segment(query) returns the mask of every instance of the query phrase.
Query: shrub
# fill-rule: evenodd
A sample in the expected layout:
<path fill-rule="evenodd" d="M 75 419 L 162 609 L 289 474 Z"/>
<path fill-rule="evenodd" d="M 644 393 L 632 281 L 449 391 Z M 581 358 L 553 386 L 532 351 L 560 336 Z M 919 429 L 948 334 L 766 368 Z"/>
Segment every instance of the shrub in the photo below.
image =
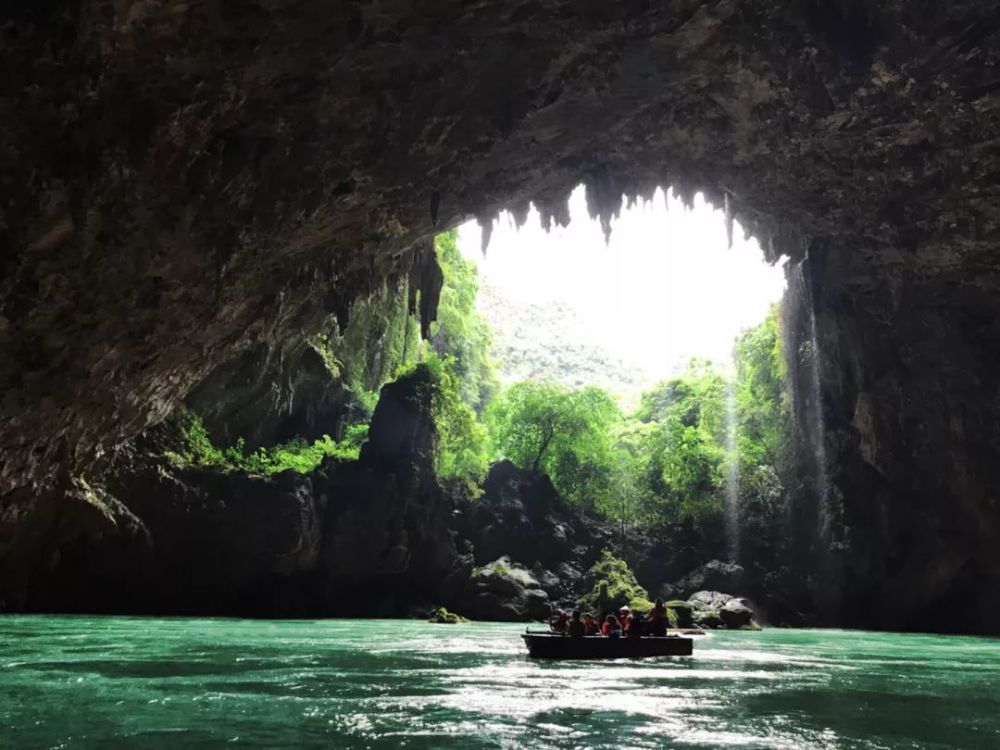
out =
<path fill-rule="evenodd" d="M 326 457 L 348 460 L 357 459 L 361 445 L 367 438 L 368 424 L 359 424 L 348 427 L 343 440 L 336 442 L 328 434 L 311 443 L 301 438 L 247 453 L 244 440 L 240 438 L 233 446 L 220 450 L 213 445 L 200 418 L 195 413 L 185 412 L 180 416 L 179 421 L 184 440 L 184 447 L 178 452 L 166 452 L 166 457 L 180 465 L 210 466 L 229 471 L 239 470 L 252 474 L 267 476 L 289 470 L 304 473 L 313 472 Z"/>
<path fill-rule="evenodd" d="M 443 607 L 440 607 L 433 611 L 427 622 L 438 624 L 459 624 L 468 622 L 467 618 L 452 612 Z"/>
<path fill-rule="evenodd" d="M 635 611 L 648 612 L 653 606 L 646 590 L 638 584 L 633 573 L 625 561 L 613 555 L 609 550 L 605 549 L 601 557 L 588 572 L 586 580 L 592 587 L 591 591 L 579 600 L 582 609 L 604 613 L 615 611 L 625 604 Z"/>

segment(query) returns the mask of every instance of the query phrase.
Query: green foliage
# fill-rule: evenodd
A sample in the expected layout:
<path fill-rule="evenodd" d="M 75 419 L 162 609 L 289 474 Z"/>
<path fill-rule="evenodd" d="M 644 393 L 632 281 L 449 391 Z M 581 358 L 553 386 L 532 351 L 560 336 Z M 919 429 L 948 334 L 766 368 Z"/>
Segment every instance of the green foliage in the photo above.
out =
<path fill-rule="evenodd" d="M 643 396 L 636 418 L 645 428 L 636 438 L 637 444 L 630 452 L 646 456 L 636 469 L 644 472 L 645 492 L 641 493 L 641 514 L 647 523 L 660 524 L 683 522 L 701 525 L 714 521 L 721 512 L 721 489 L 724 481 L 725 455 L 723 447 L 726 438 L 725 411 L 726 380 L 702 360 L 692 362 L 684 376 L 659 384 Z"/>
<path fill-rule="evenodd" d="M 614 467 L 611 434 L 621 417 L 616 403 L 605 391 L 592 387 L 575 390 L 551 383 L 522 382 L 512 385 L 490 404 L 485 414 L 494 455 L 510 460 L 522 468 L 546 471 L 561 494 L 572 501 L 594 507 L 605 504 L 612 487 Z"/>
<path fill-rule="evenodd" d="M 790 452 L 791 422 L 785 390 L 786 379 L 778 312 L 774 309 L 763 323 L 743 333 L 735 345 L 736 374 L 734 381 L 705 360 L 693 360 L 683 375 L 657 385 L 643 395 L 638 410 L 616 434 L 614 449 L 620 469 L 612 502 L 601 510 L 622 523 L 623 537 L 629 521 L 649 526 L 665 526 L 680 523 L 714 533 L 720 529 L 727 467 L 735 461 L 738 466 L 741 528 L 751 544 L 774 535 L 792 467 Z M 737 441 L 733 455 L 727 440 L 727 398 L 735 398 Z"/>
<path fill-rule="evenodd" d="M 181 409 L 175 415 L 175 420 L 181 434 L 182 445 L 179 451 L 166 451 L 165 456 L 180 465 L 208 465 L 223 466 L 228 463 L 224 452 L 216 448 L 213 444 L 202 421 L 195 413 Z"/>
<path fill-rule="evenodd" d="M 453 356 L 443 360 L 435 353 L 429 352 L 422 363 L 413 366 L 425 368 L 434 384 L 432 403 L 432 416 L 438 432 L 438 449 L 435 468 L 439 477 L 457 479 L 466 483 L 472 496 L 480 495 L 479 484 L 485 476 L 488 466 L 486 431 L 473 409 L 461 398 L 461 383 Z"/>
<path fill-rule="evenodd" d="M 737 377 L 738 450 L 740 485 L 740 513 L 744 555 L 774 569 L 785 554 L 782 547 L 789 539 L 786 510 L 789 506 L 788 498 L 795 494 L 798 481 L 793 457 L 792 434 L 792 416 L 786 385 L 787 381 L 779 309 L 776 305 L 762 324 L 745 332 L 736 345 Z"/>
<path fill-rule="evenodd" d="M 605 549 L 600 558 L 588 572 L 586 579 L 592 590 L 580 599 L 580 608 L 600 613 L 615 612 L 625 604 L 637 612 L 648 612 L 653 606 L 646 590 L 638 584 L 633 573 L 625 561 L 613 555 L 609 550 Z"/>
<path fill-rule="evenodd" d="M 184 412 L 177 418 L 183 437 L 184 448 L 179 452 L 168 452 L 166 456 L 179 465 L 211 466 L 228 471 L 239 470 L 258 475 L 270 475 L 290 470 L 300 473 L 307 473 L 313 470 L 327 457 L 348 460 L 357 459 L 361 444 L 367 439 L 368 426 L 363 424 L 350 426 L 341 442 L 334 441 L 327 435 L 311 443 L 300 439 L 246 453 L 242 438 L 233 446 L 220 450 L 213 446 L 199 417 L 192 412 Z"/>
<path fill-rule="evenodd" d="M 439 607 L 432 612 L 431 616 L 427 621 L 435 624 L 460 624 L 470 622 L 467 618 L 452 612 L 443 607 Z"/>
<path fill-rule="evenodd" d="M 370 417 L 377 402 L 379 390 L 399 369 L 419 361 L 423 351 L 418 322 L 409 312 L 408 297 L 408 282 L 404 281 L 397 285 L 383 287 L 370 297 L 358 300 L 351 306 L 347 325 L 334 325 L 332 331 L 318 336 L 312 344 L 323 357 L 333 377 L 338 377 Z"/>
<path fill-rule="evenodd" d="M 491 332 L 488 324 L 475 308 L 478 289 L 478 273 L 474 264 L 461 256 L 457 246 L 457 230 L 452 230 L 436 236 L 435 243 L 437 257 L 444 279 L 435 322 L 431 325 L 429 345 L 442 360 L 452 360 L 451 368 L 456 378 L 461 398 L 478 413 L 482 411 L 498 387 L 493 363 L 490 356 Z"/>
<path fill-rule="evenodd" d="M 565 498 L 617 522 L 624 543 L 633 527 L 665 528 L 680 524 L 717 537 L 720 530 L 727 468 L 735 461 L 739 469 L 739 499 L 743 537 L 751 547 L 775 536 L 794 471 L 791 455 L 791 423 L 779 318 L 776 308 L 762 324 L 743 333 L 735 345 L 735 381 L 704 359 L 692 360 L 685 372 L 646 391 L 635 414 L 624 418 L 612 396 L 596 387 L 574 389 L 549 382 L 520 381 L 499 392 L 490 353 L 491 331 L 475 307 L 479 284 L 475 265 L 460 256 L 454 230 L 436 237 L 436 254 L 444 276 L 437 321 L 432 324 L 428 343 L 421 342 L 418 322 L 409 314 L 407 282 L 383 289 L 352 306 L 349 323 L 313 341 L 334 377 L 339 377 L 368 415 L 373 411 L 382 384 L 418 366 L 426 367 L 434 383 L 432 410 L 439 437 L 435 466 L 439 476 L 464 483 L 474 498 L 492 458 L 507 458 L 523 468 L 545 471 Z M 265 475 L 287 470 L 309 472 L 326 457 L 355 458 L 367 432 L 367 425 L 353 425 L 340 443 L 326 437 L 311 443 L 299 440 L 246 453 L 242 443 L 221 451 L 213 446 L 197 417 L 184 416 L 185 448 L 173 457 L 180 462 L 234 468 Z M 727 400 L 735 395 L 738 439 L 733 456 L 727 437 Z M 606 581 L 606 598 L 619 594 L 615 575 Z"/>

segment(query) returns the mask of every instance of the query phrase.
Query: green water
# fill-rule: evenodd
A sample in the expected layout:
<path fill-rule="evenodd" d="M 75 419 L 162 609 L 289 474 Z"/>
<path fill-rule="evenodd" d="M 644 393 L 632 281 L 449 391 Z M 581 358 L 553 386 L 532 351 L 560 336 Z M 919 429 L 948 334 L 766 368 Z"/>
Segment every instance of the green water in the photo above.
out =
<path fill-rule="evenodd" d="M 715 634 L 697 641 L 694 657 L 598 663 L 538 663 L 526 659 L 518 636 L 521 626 L 482 624 L 458 627 L 403 621 L 262 622 L 233 620 L 43 617 L 0 618 L 0 748 L 121 748 L 251 747 L 578 748 L 1000 748 L 1000 642 L 983 639 L 795 630 Z"/>

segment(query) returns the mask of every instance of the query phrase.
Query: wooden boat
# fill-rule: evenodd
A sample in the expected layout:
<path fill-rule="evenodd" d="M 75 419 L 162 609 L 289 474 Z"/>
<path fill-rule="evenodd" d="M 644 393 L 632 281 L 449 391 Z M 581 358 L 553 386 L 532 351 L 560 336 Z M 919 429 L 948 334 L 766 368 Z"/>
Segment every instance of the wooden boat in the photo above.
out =
<path fill-rule="evenodd" d="M 690 656 L 693 650 L 693 638 L 675 635 L 668 635 L 664 637 L 614 638 L 596 636 L 574 637 L 546 632 L 528 632 L 522 635 L 531 657 L 550 659 L 593 659 L 638 658 L 661 656 Z"/>

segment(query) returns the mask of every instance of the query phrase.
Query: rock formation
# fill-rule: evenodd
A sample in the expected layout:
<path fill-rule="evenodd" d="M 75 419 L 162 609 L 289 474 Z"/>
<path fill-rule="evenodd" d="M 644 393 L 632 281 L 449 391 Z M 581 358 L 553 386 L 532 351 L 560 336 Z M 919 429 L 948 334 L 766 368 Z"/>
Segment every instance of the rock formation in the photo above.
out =
<path fill-rule="evenodd" d="M 73 502 L 56 537 L 61 540 L 44 567 L 35 570 L 25 585 L 23 607 L 35 611 L 59 611 L 276 616 L 350 614 L 402 615 L 413 605 L 442 599 L 450 579 L 462 566 L 452 540 L 453 501 L 440 487 L 432 469 L 437 431 L 430 416 L 431 383 L 425 369 L 385 386 L 371 423 L 370 438 L 357 462 L 328 461 L 310 476 L 287 471 L 268 478 L 208 467 L 179 467 L 166 451 L 179 440 L 167 426 L 156 429 L 120 453 L 103 490 L 77 484 Z"/>
<path fill-rule="evenodd" d="M 823 576 L 827 620 L 884 627 L 917 627 L 934 608 L 952 607 L 962 628 L 996 630 L 999 605 L 974 593 L 1000 583 L 997 352 L 1000 278 L 996 257 L 1000 205 L 998 133 L 1000 40 L 994 4 L 975 0 L 931 5 L 904 0 L 736 0 L 613 3 L 541 0 L 513 4 L 304 2 L 53 2 L 6 4 L 0 32 L 0 343 L 0 599 L 17 600 L 28 581 L 78 529 L 79 479 L 98 479 L 122 444 L 161 420 L 215 367 L 257 346 L 300 340 L 387 279 L 411 275 L 425 292 L 412 298 L 427 322 L 439 280 L 427 268 L 427 240 L 435 230 L 509 206 L 520 216 L 533 199 L 546 221 L 565 221 L 564 196 L 580 180 L 587 182 L 589 204 L 608 229 L 620 197 L 674 184 L 687 197 L 699 188 L 757 235 L 772 258 L 786 252 L 808 290 L 792 328 L 819 352 L 818 397 L 800 399 L 800 424 L 824 424 L 825 434 L 813 439 L 818 470 L 815 554 Z M 801 346 L 793 359 L 798 381 L 807 378 Z"/>

